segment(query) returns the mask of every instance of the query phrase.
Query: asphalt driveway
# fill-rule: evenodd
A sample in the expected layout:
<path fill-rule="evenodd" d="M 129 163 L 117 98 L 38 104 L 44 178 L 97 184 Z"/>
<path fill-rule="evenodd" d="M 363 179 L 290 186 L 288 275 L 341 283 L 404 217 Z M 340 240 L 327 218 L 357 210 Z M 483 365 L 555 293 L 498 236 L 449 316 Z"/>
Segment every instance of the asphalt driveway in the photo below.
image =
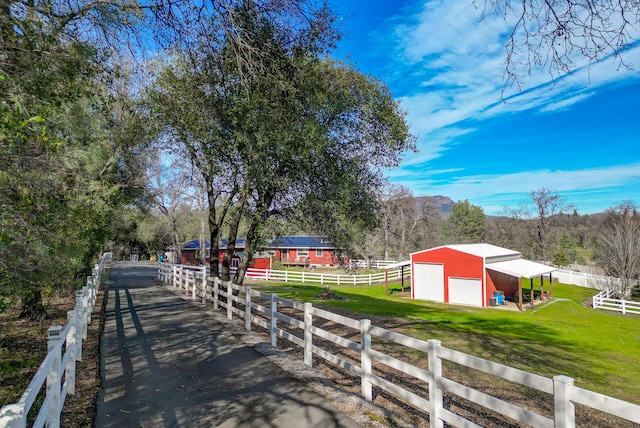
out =
<path fill-rule="evenodd" d="M 98 402 L 96 427 L 140 427 L 358 427 L 355 423 L 302 383 L 291 378 L 282 370 L 204 313 L 203 308 L 176 295 L 156 281 L 156 264 L 113 263 L 105 294 L 106 320 L 101 345 L 102 390 Z"/>

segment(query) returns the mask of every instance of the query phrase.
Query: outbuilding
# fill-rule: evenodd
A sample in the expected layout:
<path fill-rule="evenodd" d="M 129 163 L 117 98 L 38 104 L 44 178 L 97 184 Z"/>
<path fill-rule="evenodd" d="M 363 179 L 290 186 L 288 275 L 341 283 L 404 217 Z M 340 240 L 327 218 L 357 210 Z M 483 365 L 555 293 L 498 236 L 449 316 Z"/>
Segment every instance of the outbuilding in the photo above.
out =
<path fill-rule="evenodd" d="M 497 293 L 506 296 L 518 295 L 519 307 L 522 311 L 522 287 L 521 278 L 534 278 L 549 274 L 557 269 L 553 267 L 523 259 L 520 252 L 485 243 L 471 244 L 448 245 L 411 253 L 412 299 L 484 307 L 491 305 L 491 299 Z"/>

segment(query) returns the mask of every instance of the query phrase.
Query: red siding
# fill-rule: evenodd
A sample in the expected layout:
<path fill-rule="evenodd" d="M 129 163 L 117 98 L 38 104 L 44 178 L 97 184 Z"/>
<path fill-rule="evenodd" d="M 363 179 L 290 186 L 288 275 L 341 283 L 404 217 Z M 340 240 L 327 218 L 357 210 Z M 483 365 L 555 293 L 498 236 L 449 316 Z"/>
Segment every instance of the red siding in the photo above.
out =
<path fill-rule="evenodd" d="M 490 299 L 493 295 L 493 291 L 500 290 L 504 291 L 505 296 L 510 296 L 518 292 L 518 278 L 510 275 L 487 269 L 487 288 L 486 286 L 488 305 L 490 304 Z"/>
<path fill-rule="evenodd" d="M 454 250 L 449 248 L 436 248 L 438 249 L 428 250 L 413 254 L 411 259 L 412 263 L 418 262 L 435 263 L 444 264 L 444 288 L 445 302 L 449 302 L 448 277 L 480 279 L 484 282 L 483 267 L 483 258 Z M 487 294 L 483 292 L 484 307 L 487 305 Z"/>
<path fill-rule="evenodd" d="M 288 249 L 288 252 L 283 255 L 283 251 L 280 249 L 275 250 L 274 258 L 283 263 L 303 263 L 308 259 L 309 265 L 327 265 L 332 266 L 338 263 L 338 262 L 335 256 L 335 250 L 331 249 L 322 249 L 322 255 L 317 255 L 317 249 L 311 248 L 307 249 L 308 255 L 306 256 L 298 254 L 298 249 Z"/>

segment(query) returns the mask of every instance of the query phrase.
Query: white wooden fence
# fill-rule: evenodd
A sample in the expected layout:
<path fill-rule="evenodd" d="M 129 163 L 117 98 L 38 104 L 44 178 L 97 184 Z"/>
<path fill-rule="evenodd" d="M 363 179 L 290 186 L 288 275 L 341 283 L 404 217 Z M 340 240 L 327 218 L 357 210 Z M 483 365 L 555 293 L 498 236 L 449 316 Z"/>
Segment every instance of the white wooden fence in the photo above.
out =
<path fill-rule="evenodd" d="M 310 283 L 324 285 L 370 285 L 385 282 L 385 272 L 355 275 L 324 273 L 309 271 L 295 271 L 264 269 L 248 268 L 246 275 L 247 279 L 262 280 L 270 280 L 283 282 Z M 208 267 L 200 266 L 176 265 L 165 263 L 159 263 L 159 272 L 168 272 L 174 269 L 183 272 L 200 272 L 205 268 L 209 276 L 209 271 Z M 399 269 L 392 269 L 388 271 L 388 280 L 398 280 L 402 279 L 403 272 Z M 404 273 L 405 278 L 410 276 L 410 270 L 405 268 Z"/>
<path fill-rule="evenodd" d="M 314 283 L 322 285 L 369 285 L 384 282 L 386 277 L 384 272 L 368 274 L 349 275 L 343 274 L 321 273 L 310 271 L 295 271 L 248 268 L 247 273 L 248 279 L 271 280 L 285 282 L 308 283 Z M 394 269 L 388 271 L 388 280 L 399 280 L 403 277 L 400 269 Z M 404 273 L 405 276 L 409 276 L 411 272 L 407 269 Z"/>
<path fill-rule="evenodd" d="M 592 298 L 592 304 L 594 309 L 602 309 L 616 311 L 620 312 L 624 314 L 628 313 L 640 315 L 640 302 L 628 301 L 617 299 L 611 299 L 611 291 L 607 289 L 600 292 Z"/>
<path fill-rule="evenodd" d="M 90 322 L 93 309 L 105 264 L 111 260 L 111 253 L 106 253 L 95 266 L 91 276 L 87 277 L 87 285 L 76 292 L 76 307 L 67 313 L 68 321 L 65 326 L 53 326 L 48 329 L 48 352 L 31 382 L 17 403 L 5 405 L 0 410 L 0 427 L 19 428 L 26 428 L 29 413 L 42 388 L 46 383 L 45 398 L 32 426 L 39 427 L 56 428 L 60 427 L 60 416 L 67 394 L 75 394 L 76 361 L 82 360 L 82 342 L 87 336 L 87 327 Z"/>
<path fill-rule="evenodd" d="M 398 263 L 398 261 L 378 260 L 369 260 L 369 261 L 362 259 L 352 259 L 349 264 L 352 268 L 379 269 L 384 269 L 388 266 Z"/>
<path fill-rule="evenodd" d="M 592 274 L 576 271 L 559 269 L 552 274 L 554 278 L 557 278 L 560 283 L 574 285 L 589 288 L 600 289 L 604 289 L 612 285 L 619 285 L 620 279 L 618 278 Z"/>
<path fill-rule="evenodd" d="M 445 422 L 457 427 L 481 427 L 477 423 L 443 406 L 443 393 L 463 398 L 528 426 L 550 428 L 570 428 L 576 426 L 575 404 L 583 405 L 640 424 L 640 406 L 575 386 L 572 378 L 565 376 L 548 378 L 443 347 L 439 340 L 424 341 L 372 325 L 370 319 L 356 320 L 313 307 L 311 303 L 300 303 L 255 290 L 248 286 L 241 286 L 206 277 L 206 268 L 196 270 L 174 265 L 170 270 L 161 267 L 158 271 L 159 279 L 203 302 L 211 301 L 215 310 L 225 308 L 228 319 L 233 319 L 234 314 L 244 320 L 245 329 L 251 330 L 254 325 L 264 328 L 269 335 L 271 345 L 277 346 L 278 339 L 284 339 L 302 348 L 304 363 L 311 367 L 315 355 L 360 377 L 362 397 L 372 402 L 374 385 L 419 409 L 428 412 L 430 428 L 442 428 Z M 551 414 L 540 414 L 444 377 L 442 370 L 442 361 L 448 361 L 548 394 L 553 403 Z M 372 346 L 376 343 L 402 345 L 407 353 L 415 355 L 414 349 L 425 353 L 426 368 L 419 367 L 383 352 L 384 346 Z M 354 332 L 348 336 L 332 334 L 326 322 L 336 323 Z M 345 348 L 335 355 L 320 346 L 325 340 Z M 402 382 L 393 383 L 399 374 L 404 377 Z M 394 379 L 386 376 L 394 370 Z"/>

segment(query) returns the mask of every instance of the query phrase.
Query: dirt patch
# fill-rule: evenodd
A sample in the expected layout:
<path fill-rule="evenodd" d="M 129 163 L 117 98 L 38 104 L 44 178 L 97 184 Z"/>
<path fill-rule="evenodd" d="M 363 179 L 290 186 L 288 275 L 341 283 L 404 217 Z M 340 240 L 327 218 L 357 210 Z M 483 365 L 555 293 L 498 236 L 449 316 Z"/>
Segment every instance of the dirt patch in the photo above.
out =
<path fill-rule="evenodd" d="M 325 288 L 324 290 L 317 294 L 316 295 L 315 297 L 319 299 L 326 300 L 343 300 L 343 297 L 337 294 L 330 289 L 329 288 Z"/>

